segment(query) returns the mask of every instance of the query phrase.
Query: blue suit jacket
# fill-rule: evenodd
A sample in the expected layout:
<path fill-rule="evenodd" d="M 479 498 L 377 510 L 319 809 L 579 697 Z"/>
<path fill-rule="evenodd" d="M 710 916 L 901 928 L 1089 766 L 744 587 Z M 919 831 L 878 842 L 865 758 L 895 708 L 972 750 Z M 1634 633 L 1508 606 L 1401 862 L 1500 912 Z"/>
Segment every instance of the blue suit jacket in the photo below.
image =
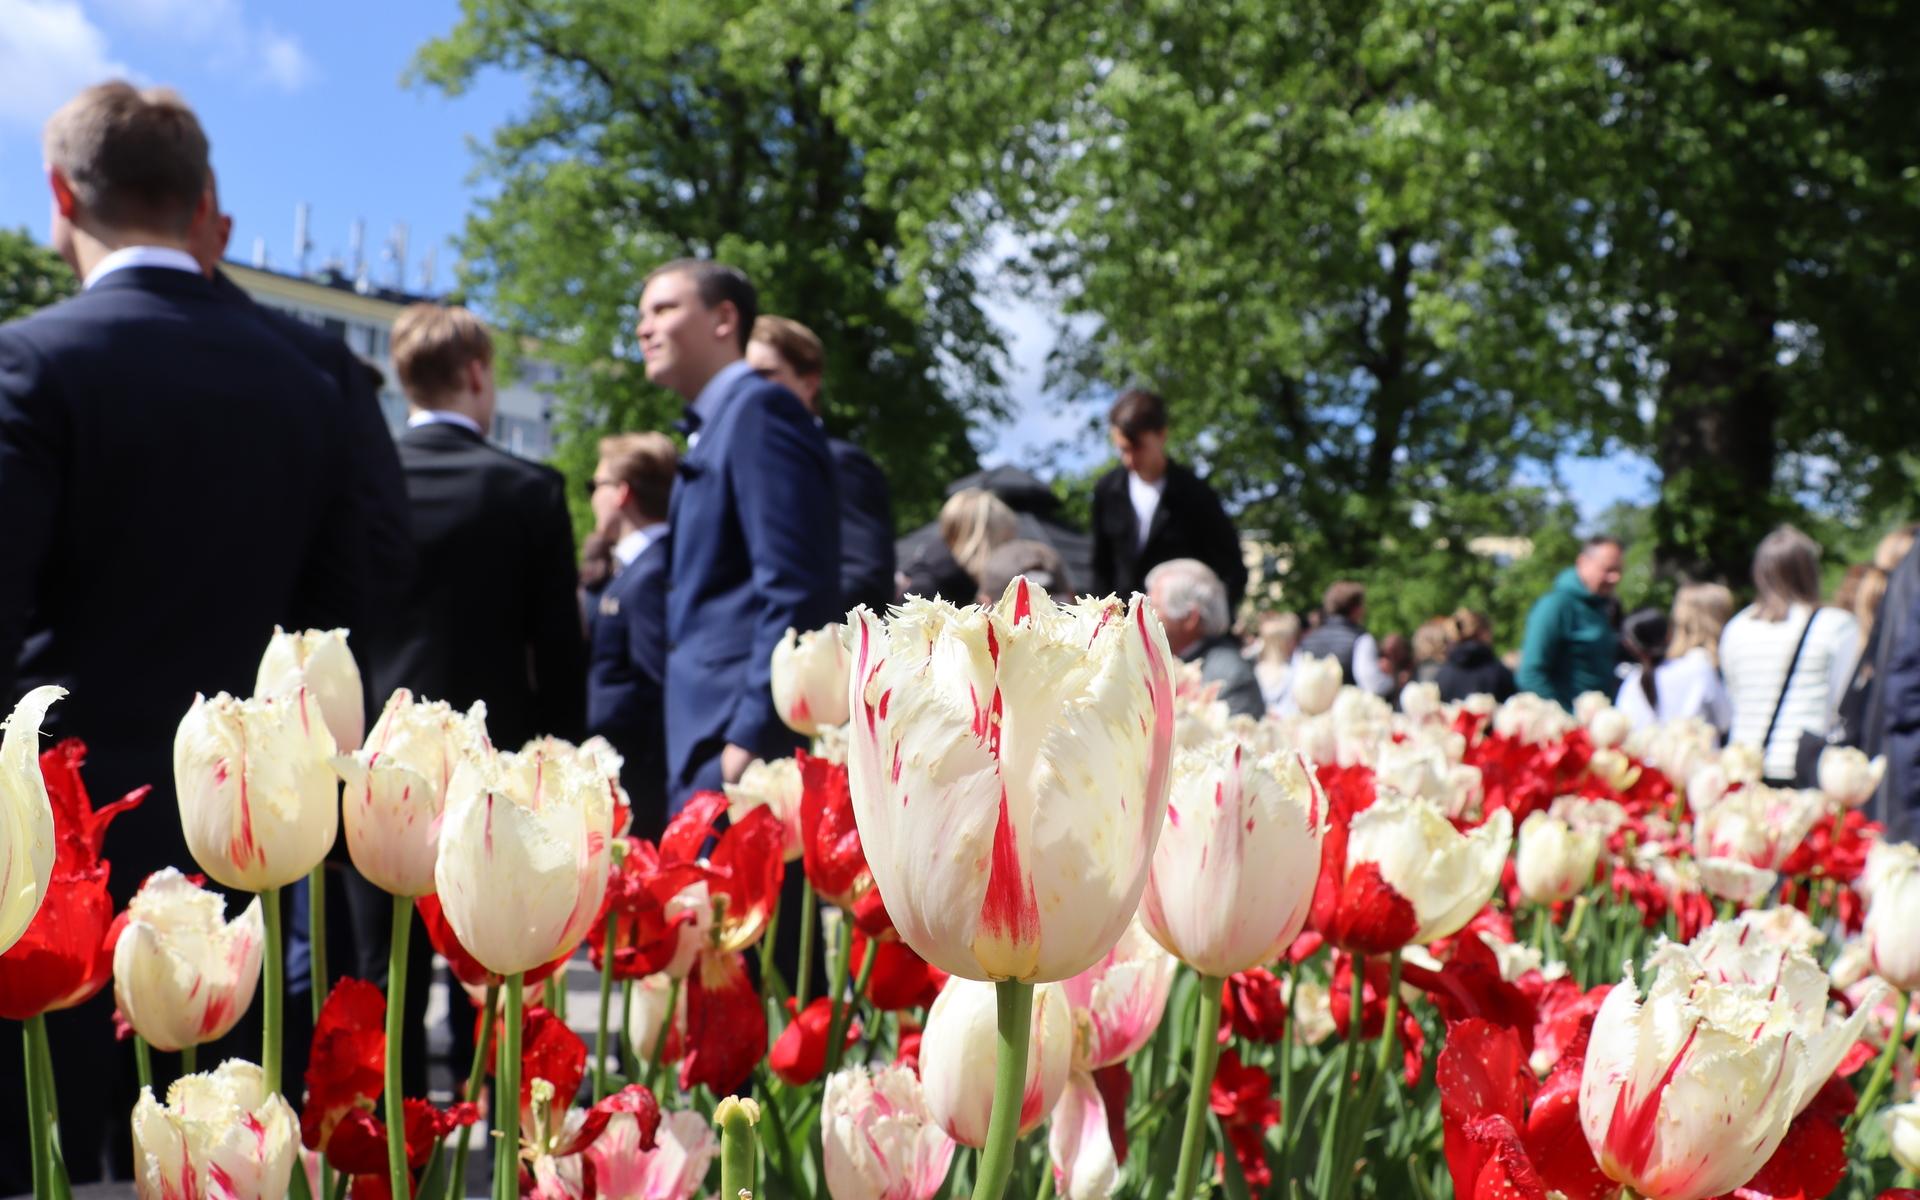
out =
<path fill-rule="evenodd" d="M 839 520 L 835 474 L 825 436 L 790 391 L 740 370 L 693 406 L 702 419 L 698 442 L 682 461 L 671 503 L 671 586 L 667 601 L 666 727 L 670 793 L 677 804 L 698 787 L 718 782 L 710 768 L 727 742 L 764 754 L 780 754 L 797 742 L 775 714 L 770 688 L 770 655 L 787 628 L 813 629 L 838 618 Z"/>
<path fill-rule="evenodd" d="M 841 554 L 840 567 L 841 608 L 845 611 L 862 604 L 877 612 L 884 612 L 894 599 L 896 562 L 890 491 L 884 474 L 870 456 L 848 440 L 829 438 L 829 449 L 836 468 L 836 482 L 839 490 Z"/>
<path fill-rule="evenodd" d="M 594 597 L 587 685 L 587 732 L 605 737 L 625 759 L 621 779 L 633 804 L 636 835 L 656 837 L 665 821 L 666 778 L 663 692 L 665 677 L 665 613 L 671 538 L 661 537 L 618 574 Z"/>

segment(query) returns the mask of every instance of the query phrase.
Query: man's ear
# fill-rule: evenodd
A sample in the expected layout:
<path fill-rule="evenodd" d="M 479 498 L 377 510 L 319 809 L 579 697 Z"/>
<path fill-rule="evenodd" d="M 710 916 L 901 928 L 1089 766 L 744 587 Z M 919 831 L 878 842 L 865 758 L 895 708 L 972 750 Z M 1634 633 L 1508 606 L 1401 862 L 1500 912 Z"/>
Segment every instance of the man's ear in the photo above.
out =
<path fill-rule="evenodd" d="M 488 375 L 489 364 L 483 360 L 477 358 L 467 362 L 467 380 L 468 390 L 477 395 L 485 391 Z"/>
<path fill-rule="evenodd" d="M 731 301 L 723 300 L 714 309 L 718 319 L 714 328 L 716 337 L 730 342 L 736 341 L 740 323 L 740 313 L 738 307 Z"/>
<path fill-rule="evenodd" d="M 61 217 L 71 222 L 76 220 L 78 204 L 77 199 L 68 180 L 59 168 L 49 166 L 48 171 L 48 182 L 53 195 L 56 208 Z"/>

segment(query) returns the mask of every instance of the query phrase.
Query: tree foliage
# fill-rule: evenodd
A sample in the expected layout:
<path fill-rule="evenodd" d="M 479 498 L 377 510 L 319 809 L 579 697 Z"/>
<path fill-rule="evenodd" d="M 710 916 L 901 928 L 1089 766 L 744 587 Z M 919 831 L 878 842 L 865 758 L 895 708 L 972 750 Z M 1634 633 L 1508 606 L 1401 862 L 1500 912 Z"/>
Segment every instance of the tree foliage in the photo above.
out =
<path fill-rule="evenodd" d="M 976 465 L 968 418 L 1000 412 L 999 342 L 974 300 L 977 289 L 968 260 L 951 258 L 932 271 L 904 270 L 900 252 L 912 220 L 865 180 L 867 150 L 824 105 L 823 93 L 837 82 L 855 17 L 841 5 L 815 0 L 763 5 L 737 0 L 665 0 L 640 6 L 599 0 L 464 0 L 458 26 L 419 51 L 416 78 L 455 94 L 488 67 L 517 72 L 533 85 L 529 110 L 493 133 L 478 166 L 488 193 L 464 231 L 465 285 L 490 314 L 511 328 L 543 339 L 542 354 L 563 366 L 568 437 L 560 458 L 576 474 L 590 470 L 597 435 L 614 430 L 668 427 L 682 402 L 645 382 L 632 333 L 640 285 L 649 269 L 677 256 L 709 256 L 735 263 L 756 280 L 763 311 L 793 316 L 820 334 L 828 356 L 824 391 L 829 427 L 862 443 L 887 468 L 903 522 L 931 517 L 946 482 Z"/>
<path fill-rule="evenodd" d="M 76 288 L 71 269 L 55 252 L 37 242 L 25 229 L 13 230 L 0 229 L 0 322 L 10 321 L 30 314 L 72 295 Z"/>

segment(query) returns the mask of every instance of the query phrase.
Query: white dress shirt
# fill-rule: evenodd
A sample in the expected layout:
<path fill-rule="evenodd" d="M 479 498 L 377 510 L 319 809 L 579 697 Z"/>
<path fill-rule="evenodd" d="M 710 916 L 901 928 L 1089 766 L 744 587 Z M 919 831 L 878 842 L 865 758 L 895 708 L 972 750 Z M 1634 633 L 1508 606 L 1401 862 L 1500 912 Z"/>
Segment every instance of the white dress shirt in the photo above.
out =
<path fill-rule="evenodd" d="M 1166 486 L 1166 475 L 1152 482 L 1143 481 L 1136 473 L 1128 472 L 1129 497 L 1136 516 L 1137 523 L 1136 538 L 1136 552 L 1144 549 L 1149 533 L 1152 519 L 1157 510 Z"/>
<path fill-rule="evenodd" d="M 654 543 L 667 533 L 669 524 L 661 520 L 630 531 L 615 543 L 611 551 L 613 557 L 622 569 L 630 565 Z"/>
<path fill-rule="evenodd" d="M 474 419 L 462 413 L 445 410 L 422 410 L 411 413 L 408 419 L 408 428 L 414 428 L 435 424 L 449 424 L 464 428 L 484 438 L 487 434 Z"/>
<path fill-rule="evenodd" d="M 203 274 L 199 265 L 186 251 L 170 247 L 135 245 L 116 249 L 100 260 L 86 275 L 82 289 L 90 288 L 107 275 L 119 270 L 136 267 L 159 267 L 184 271 L 197 275 Z"/>

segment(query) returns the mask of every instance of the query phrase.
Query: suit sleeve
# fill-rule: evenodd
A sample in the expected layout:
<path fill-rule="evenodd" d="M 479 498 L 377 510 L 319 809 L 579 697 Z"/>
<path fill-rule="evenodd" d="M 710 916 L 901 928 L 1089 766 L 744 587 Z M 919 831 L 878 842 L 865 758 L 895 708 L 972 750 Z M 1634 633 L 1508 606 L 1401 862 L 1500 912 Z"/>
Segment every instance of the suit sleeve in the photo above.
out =
<path fill-rule="evenodd" d="M 576 587 L 578 577 L 571 521 L 563 494 L 563 482 L 556 476 L 546 481 L 534 530 L 528 651 L 541 731 L 571 740 L 579 740 L 585 726 L 586 650 Z"/>
<path fill-rule="evenodd" d="M 1220 578 L 1227 592 L 1230 613 L 1237 612 L 1246 592 L 1247 570 L 1237 530 L 1213 488 L 1204 481 L 1199 481 L 1195 499 L 1201 517 L 1205 560 Z"/>
<path fill-rule="evenodd" d="M 1912 594 L 1905 613 L 1882 613 L 1880 620 L 1894 622 L 1894 634 L 1882 683 L 1885 699 L 1884 751 L 1888 758 L 1888 824 L 1911 837 L 1914 812 L 1920 809 L 1920 593 Z"/>
<path fill-rule="evenodd" d="M 331 395 L 336 383 L 289 346 L 287 354 L 314 383 L 313 408 L 325 433 L 319 478 L 330 486 L 302 569 L 294 603 L 293 623 L 298 628 L 362 628 L 369 606 L 365 507 L 353 478 L 352 455 L 347 417 Z"/>
<path fill-rule="evenodd" d="M 1076 586 L 1077 591 L 1096 596 L 1103 596 L 1117 592 L 1116 568 L 1113 545 L 1109 533 L 1104 511 L 1106 500 L 1104 487 L 1097 483 L 1093 492 L 1090 515 L 1092 542 L 1092 581 L 1083 589 Z"/>
<path fill-rule="evenodd" d="M 17 666 L 29 619 L 52 546 L 65 476 L 69 440 L 66 415 L 36 356 L 19 338 L 0 329 L 0 711 L 9 711 L 17 696 Z"/>
<path fill-rule="evenodd" d="M 759 750 L 778 723 L 771 694 L 771 654 L 787 629 L 812 630 L 838 617 L 839 509 L 834 473 L 824 438 L 795 403 L 785 405 L 748 397 L 735 436 L 740 450 L 733 466 L 737 505 L 759 608 L 752 627 L 744 632 L 749 644 L 744 688 L 724 729 L 727 743 Z"/>
<path fill-rule="evenodd" d="M 839 455 L 836 461 L 843 540 L 840 559 L 841 608 L 848 609 L 859 603 L 882 611 L 893 595 L 895 566 L 892 515 L 888 482 L 875 461 L 857 448 Z"/>
<path fill-rule="evenodd" d="M 397 448 L 380 409 L 373 374 L 341 344 L 341 352 L 346 356 L 344 389 L 352 464 L 364 513 L 367 541 L 367 564 L 370 575 L 370 605 L 378 611 L 395 611 L 408 593 L 417 554 L 408 521 L 410 509 Z"/>
<path fill-rule="evenodd" d="M 1560 609 L 1554 594 L 1550 593 L 1536 602 L 1527 619 L 1519 670 L 1516 677 L 1517 689 L 1549 699 L 1559 699 L 1552 674 L 1552 665 L 1558 650 Z"/>

